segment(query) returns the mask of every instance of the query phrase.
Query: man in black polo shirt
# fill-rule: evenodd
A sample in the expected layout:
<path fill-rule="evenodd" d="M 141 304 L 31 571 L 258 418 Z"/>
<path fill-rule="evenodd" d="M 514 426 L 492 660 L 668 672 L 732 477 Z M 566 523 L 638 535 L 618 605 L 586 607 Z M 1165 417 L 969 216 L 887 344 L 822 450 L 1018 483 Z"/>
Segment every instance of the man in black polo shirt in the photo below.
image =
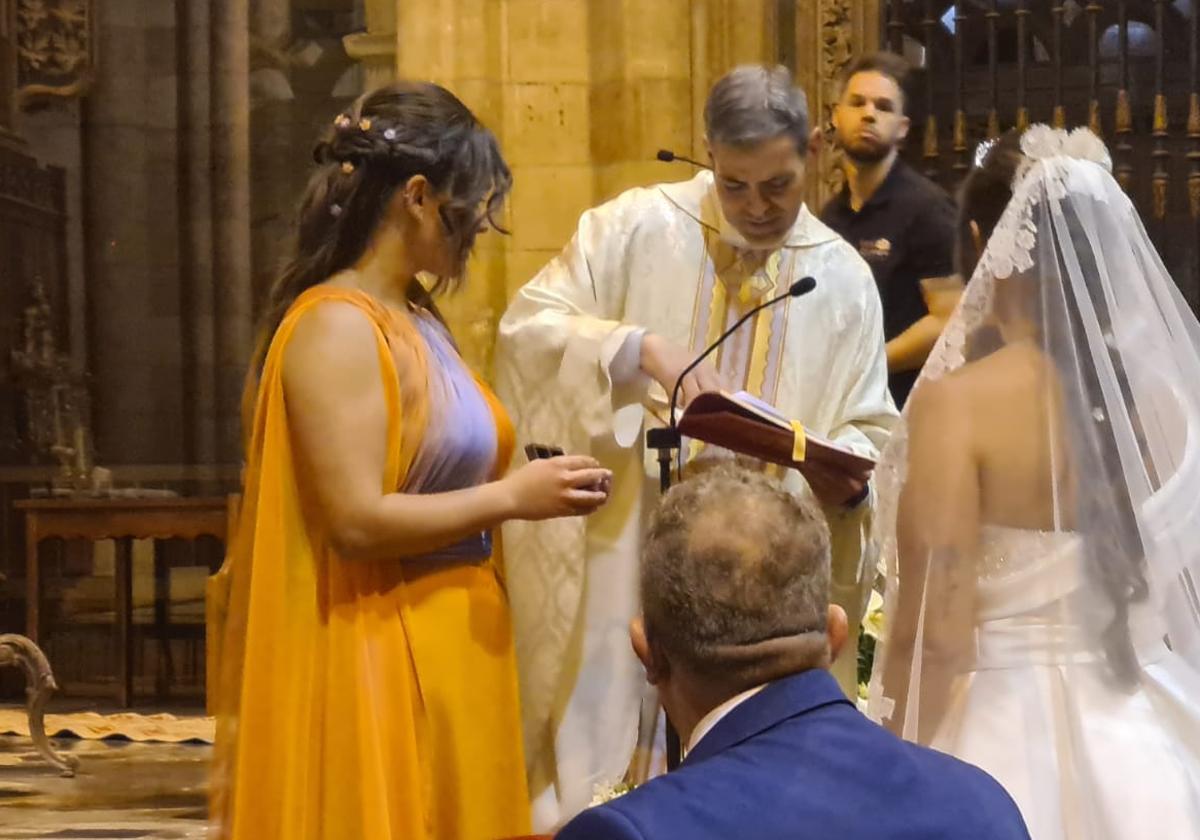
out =
<path fill-rule="evenodd" d="M 837 143 L 844 153 L 845 188 L 828 202 L 821 215 L 822 221 L 855 246 L 871 268 L 882 300 L 890 388 L 897 405 L 902 406 L 961 292 L 962 283 L 953 273 L 955 207 L 948 194 L 899 159 L 898 150 L 909 130 L 909 120 L 904 111 L 903 83 L 909 67 L 902 58 L 889 52 L 860 57 L 845 72 L 842 93 L 832 113 Z"/>

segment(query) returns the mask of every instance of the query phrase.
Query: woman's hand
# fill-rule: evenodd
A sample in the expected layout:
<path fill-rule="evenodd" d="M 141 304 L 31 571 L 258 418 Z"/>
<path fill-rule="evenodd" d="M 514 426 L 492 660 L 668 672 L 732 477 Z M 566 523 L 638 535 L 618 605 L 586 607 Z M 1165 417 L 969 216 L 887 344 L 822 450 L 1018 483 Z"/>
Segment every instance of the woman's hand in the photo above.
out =
<path fill-rule="evenodd" d="M 611 470 L 602 468 L 593 457 L 575 455 L 567 455 L 546 459 L 536 459 L 514 471 L 501 481 L 510 497 L 512 509 L 511 519 L 540 520 L 568 516 L 585 515 L 591 513 L 607 501 L 612 477 Z"/>

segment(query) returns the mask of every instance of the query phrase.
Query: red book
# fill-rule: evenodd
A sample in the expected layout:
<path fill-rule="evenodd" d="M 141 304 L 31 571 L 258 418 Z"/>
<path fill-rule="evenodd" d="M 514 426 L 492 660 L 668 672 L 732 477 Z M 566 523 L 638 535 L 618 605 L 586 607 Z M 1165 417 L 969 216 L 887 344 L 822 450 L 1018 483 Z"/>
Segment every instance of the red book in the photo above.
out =
<path fill-rule="evenodd" d="M 744 392 L 732 394 L 721 391 L 708 391 L 700 394 L 689 403 L 679 419 L 678 428 L 683 435 L 761 460 L 803 470 L 804 464 L 813 464 L 862 477 L 868 476 L 875 465 L 874 460 L 805 430 L 800 424 L 785 417 L 770 405 Z"/>

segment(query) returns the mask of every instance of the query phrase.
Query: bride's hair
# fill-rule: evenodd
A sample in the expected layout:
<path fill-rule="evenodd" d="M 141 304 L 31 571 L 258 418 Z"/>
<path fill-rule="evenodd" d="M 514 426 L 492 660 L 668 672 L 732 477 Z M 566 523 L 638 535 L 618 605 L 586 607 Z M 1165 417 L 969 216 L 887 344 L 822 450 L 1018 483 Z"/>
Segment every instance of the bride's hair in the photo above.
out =
<path fill-rule="evenodd" d="M 1001 136 L 991 147 L 981 164 L 969 172 L 959 191 L 957 266 L 962 277 L 969 279 L 982 255 L 982 250 L 998 223 L 1013 195 L 1012 185 L 1023 157 L 1020 147 L 1020 131 L 1012 129 Z M 978 227 L 981 241 L 980 246 L 976 245 L 972 223 Z"/>
<path fill-rule="evenodd" d="M 1136 509 L 1130 496 L 1112 423 L 1112 410 L 1106 410 L 1093 348 L 1087 346 L 1079 303 L 1071 283 L 1062 283 L 1062 296 L 1037 294 L 1036 289 L 1011 289 L 1014 298 L 1024 298 L 1024 307 L 1039 310 L 1026 312 L 1039 328 L 1041 344 L 1064 380 L 1064 399 L 1073 473 L 1076 477 L 1074 524 L 1083 536 L 1089 577 L 1112 605 L 1112 617 L 1101 631 L 1101 640 L 1110 669 L 1121 683 L 1131 687 L 1138 679 L 1139 669 L 1129 630 L 1129 604 L 1146 597 L 1145 550 L 1140 538 Z M 958 264 L 964 278 L 972 275 L 983 251 L 976 244 L 972 222 L 978 227 L 981 243 L 985 247 L 1013 196 L 1013 181 L 1024 158 L 1020 148 L 1020 132 L 1013 130 L 1002 136 L 987 153 L 980 165 L 969 173 L 960 190 L 958 230 Z M 1094 249 L 1070 206 L 1064 205 L 1063 212 L 1071 242 L 1062 244 L 1074 250 L 1084 282 L 1089 285 L 1100 282 Z M 1111 319 L 1120 315 L 1106 307 L 1103 293 L 1088 295 L 1103 333 L 1111 332 Z M 1122 400 L 1114 409 L 1124 412 L 1131 407 L 1127 377 L 1118 353 L 1109 356 L 1116 372 Z M 1001 284 L 1038 283 L 1041 278 L 1027 273 L 996 281 L 998 300 Z M 1065 278 L 1067 269 L 1059 249 L 1059 270 Z M 1065 323 L 1066 329 L 1045 329 L 1056 322 Z"/>

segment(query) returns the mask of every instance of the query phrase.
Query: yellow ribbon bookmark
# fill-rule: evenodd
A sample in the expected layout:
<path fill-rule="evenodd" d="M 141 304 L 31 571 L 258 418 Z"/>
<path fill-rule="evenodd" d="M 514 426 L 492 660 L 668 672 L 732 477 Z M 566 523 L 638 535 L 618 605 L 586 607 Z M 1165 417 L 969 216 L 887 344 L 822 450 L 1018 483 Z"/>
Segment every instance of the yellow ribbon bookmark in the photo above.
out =
<path fill-rule="evenodd" d="M 793 420 L 790 422 L 793 432 L 793 439 L 792 460 L 797 463 L 804 462 L 806 454 L 806 435 L 803 425 L 797 421 Z"/>

